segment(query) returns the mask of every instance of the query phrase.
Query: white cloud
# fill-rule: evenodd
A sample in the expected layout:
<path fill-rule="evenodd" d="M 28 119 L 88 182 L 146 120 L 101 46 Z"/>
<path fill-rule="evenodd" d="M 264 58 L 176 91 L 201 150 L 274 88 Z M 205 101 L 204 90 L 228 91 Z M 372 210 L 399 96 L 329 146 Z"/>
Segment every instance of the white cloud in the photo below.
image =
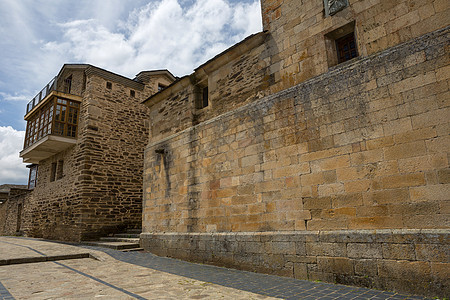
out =
<path fill-rule="evenodd" d="M 26 184 L 28 177 L 28 171 L 19 156 L 19 152 L 22 148 L 24 139 L 25 131 L 18 131 L 9 126 L 0 126 L 0 184 L 8 183 L 13 184 Z"/>
<path fill-rule="evenodd" d="M 58 72 L 64 63 L 89 63 L 131 78 L 141 70 L 168 69 L 178 76 L 191 73 L 195 68 L 247 36 L 261 30 L 260 4 L 258 0 L 82 0 L 75 1 L 63 0 L 36 1 L 32 0 L 0 0 L 0 73 L 0 106 L 4 112 L 0 118 L 0 125 L 12 125 L 15 129 L 23 128 L 23 120 L 24 102 L 31 100 Z"/>
<path fill-rule="evenodd" d="M 8 101 L 28 101 L 32 98 L 30 94 L 26 91 L 22 91 L 21 93 L 17 93 L 11 94 L 3 92 L 0 92 L 0 96 L 1 96 L 3 100 Z"/>
<path fill-rule="evenodd" d="M 119 23 L 115 29 L 108 28 L 100 23 L 98 19 L 74 20 L 59 25 L 64 33 L 62 41 L 53 41 L 45 44 L 43 48 L 52 56 L 72 58 L 77 61 L 93 64 L 131 77 L 142 70 L 167 68 L 178 76 L 191 73 L 194 68 L 250 34 L 261 30 L 261 22 L 259 0 L 252 3 L 231 3 L 224 0 L 197 0 L 191 7 L 182 7 L 178 0 L 163 0 L 159 2 L 152 2 L 131 12 L 126 20 Z"/>

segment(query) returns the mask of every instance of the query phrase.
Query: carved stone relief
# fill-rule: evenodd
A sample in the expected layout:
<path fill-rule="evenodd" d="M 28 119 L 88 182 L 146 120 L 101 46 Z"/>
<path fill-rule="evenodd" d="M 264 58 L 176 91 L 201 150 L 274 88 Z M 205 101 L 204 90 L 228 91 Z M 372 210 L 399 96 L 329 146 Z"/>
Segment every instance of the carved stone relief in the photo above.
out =
<path fill-rule="evenodd" d="M 324 0 L 325 12 L 326 15 L 329 16 L 336 14 L 338 12 L 348 6 L 348 0 Z"/>

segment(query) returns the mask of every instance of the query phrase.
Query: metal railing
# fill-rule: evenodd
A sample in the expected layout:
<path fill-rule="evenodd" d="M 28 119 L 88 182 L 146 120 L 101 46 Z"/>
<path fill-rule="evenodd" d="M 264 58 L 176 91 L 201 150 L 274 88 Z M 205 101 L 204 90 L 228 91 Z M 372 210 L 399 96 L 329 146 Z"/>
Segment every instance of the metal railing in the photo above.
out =
<path fill-rule="evenodd" d="M 65 79 L 62 87 L 58 87 L 58 78 L 56 75 L 28 104 L 27 103 L 26 111 L 26 115 L 53 91 L 58 91 L 63 92 L 69 94 L 71 93 L 71 79 Z"/>

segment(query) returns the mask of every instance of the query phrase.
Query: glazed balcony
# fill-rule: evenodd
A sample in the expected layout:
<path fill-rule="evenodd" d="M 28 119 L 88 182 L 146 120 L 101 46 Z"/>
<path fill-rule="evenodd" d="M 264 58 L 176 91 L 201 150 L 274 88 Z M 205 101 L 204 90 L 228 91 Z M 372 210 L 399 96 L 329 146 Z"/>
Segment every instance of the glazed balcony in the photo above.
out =
<path fill-rule="evenodd" d="M 78 123 L 81 101 L 81 97 L 76 95 L 71 94 L 56 90 L 57 84 L 57 78 L 54 78 L 27 106 L 27 112 L 25 119 L 27 122 L 27 127 L 24 145 L 24 149 L 19 153 L 25 163 L 36 163 L 60 152 L 76 144 L 78 133 Z M 65 91 L 71 91 L 70 88 Z"/>

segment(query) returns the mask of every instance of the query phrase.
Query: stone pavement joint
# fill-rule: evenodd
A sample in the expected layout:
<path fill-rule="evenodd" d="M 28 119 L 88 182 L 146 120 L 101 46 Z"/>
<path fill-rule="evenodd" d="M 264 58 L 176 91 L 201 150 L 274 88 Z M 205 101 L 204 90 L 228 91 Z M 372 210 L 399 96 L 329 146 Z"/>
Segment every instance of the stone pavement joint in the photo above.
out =
<path fill-rule="evenodd" d="M 71 259 L 92 258 L 97 259 L 93 255 L 88 252 L 70 254 L 66 254 L 52 255 L 49 256 L 31 247 L 22 245 L 15 243 L 4 241 L 0 241 L 0 243 L 8 244 L 20 247 L 26 248 L 40 256 L 32 256 L 16 258 L 2 259 L 0 256 L 0 266 L 3 265 L 21 264 L 30 263 L 34 263 L 50 261 L 67 260 Z"/>
<path fill-rule="evenodd" d="M 74 259 L 89 258 L 94 258 L 95 260 L 95 257 L 88 253 L 81 253 L 79 254 L 74 254 L 64 255 L 52 256 L 30 257 L 21 258 L 13 259 L 8 259 L 4 260 L 0 259 L 0 266 L 3 265 L 23 264 L 30 263 L 35 263 L 51 261 L 70 260 Z"/>
<path fill-rule="evenodd" d="M 54 262 L 54 263 L 64 267 L 72 271 L 89 278 L 107 286 L 108 286 L 124 293 L 137 299 L 141 300 L 145 300 L 147 299 L 128 291 L 108 283 L 100 279 L 80 271 L 63 264 L 58 262 Z"/>

